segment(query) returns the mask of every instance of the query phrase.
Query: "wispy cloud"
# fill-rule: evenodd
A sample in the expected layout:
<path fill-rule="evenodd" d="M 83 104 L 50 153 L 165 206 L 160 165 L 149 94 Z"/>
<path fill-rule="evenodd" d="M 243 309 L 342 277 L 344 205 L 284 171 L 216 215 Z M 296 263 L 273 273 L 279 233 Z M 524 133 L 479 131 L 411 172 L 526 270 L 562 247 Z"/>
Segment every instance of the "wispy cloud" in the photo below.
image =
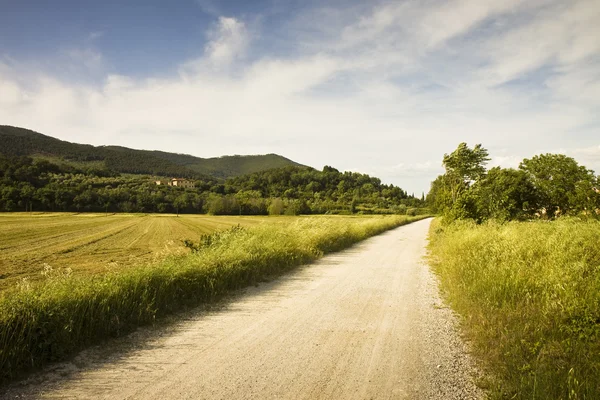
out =
<path fill-rule="evenodd" d="M 208 31 L 207 35 L 209 39 L 204 49 L 204 53 L 202 56 L 184 63 L 180 68 L 180 73 L 187 76 L 196 74 L 206 70 L 211 70 L 216 72 L 225 73 L 229 72 L 230 68 L 234 63 L 243 59 L 245 55 L 251 40 L 250 34 L 247 29 L 245 23 L 234 18 L 226 17 L 219 17 L 217 22 L 213 28 Z"/>
<path fill-rule="evenodd" d="M 205 50 L 208 61 L 215 67 L 221 67 L 229 65 L 235 60 L 244 56 L 249 40 L 244 22 L 239 21 L 234 18 L 220 17 L 216 28 L 210 32 L 210 41 L 207 45 Z"/>
<path fill-rule="evenodd" d="M 559 71 L 563 72 L 592 56 L 597 55 L 600 50 L 600 42 L 594 39 L 599 35 L 598 21 L 600 17 L 600 9 L 597 2 L 586 0 L 576 2 L 547 4 L 543 7 L 532 10 L 530 14 L 526 16 L 525 21 L 501 35 L 489 41 L 484 48 L 490 65 L 482 70 L 482 74 L 490 79 L 490 83 L 502 83 L 547 64 L 554 65 Z"/>
<path fill-rule="evenodd" d="M 88 73 L 95 74 L 103 71 L 105 64 L 104 56 L 98 51 L 88 47 L 86 48 L 72 48 L 64 50 L 62 54 L 67 60 L 71 69 L 74 70 L 84 68 Z"/>
<path fill-rule="evenodd" d="M 207 14 L 217 17 L 221 16 L 221 11 L 217 0 L 196 0 L 196 4 L 200 7 L 201 10 Z"/>
<path fill-rule="evenodd" d="M 89 41 L 93 41 L 100 38 L 104 36 L 104 32 L 102 31 L 94 31 L 89 33 L 88 38 Z"/>

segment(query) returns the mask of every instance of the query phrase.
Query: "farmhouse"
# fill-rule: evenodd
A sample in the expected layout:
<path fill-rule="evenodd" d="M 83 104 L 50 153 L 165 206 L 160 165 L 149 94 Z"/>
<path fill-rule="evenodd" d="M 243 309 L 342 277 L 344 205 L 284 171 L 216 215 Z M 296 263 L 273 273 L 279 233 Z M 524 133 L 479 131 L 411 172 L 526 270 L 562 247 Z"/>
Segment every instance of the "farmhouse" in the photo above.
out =
<path fill-rule="evenodd" d="M 188 188 L 192 188 L 195 186 L 193 182 L 189 180 L 181 178 L 173 178 L 169 181 L 168 185 L 170 186 L 174 186 Z"/>
<path fill-rule="evenodd" d="M 194 182 L 183 178 L 172 178 L 171 180 L 167 181 L 156 180 L 155 183 L 157 185 L 164 185 L 180 187 L 187 188 L 191 188 L 195 187 L 195 186 Z"/>

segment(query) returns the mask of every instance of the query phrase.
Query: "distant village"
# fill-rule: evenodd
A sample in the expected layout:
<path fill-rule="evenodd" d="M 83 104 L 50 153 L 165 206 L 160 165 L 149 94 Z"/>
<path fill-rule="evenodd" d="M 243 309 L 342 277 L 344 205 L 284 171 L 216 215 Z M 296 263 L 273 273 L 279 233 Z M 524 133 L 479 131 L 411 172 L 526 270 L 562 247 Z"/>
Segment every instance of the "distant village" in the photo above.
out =
<path fill-rule="evenodd" d="M 157 185 L 164 185 L 180 187 L 187 188 L 191 188 L 195 187 L 195 185 L 193 181 L 187 179 L 181 178 L 173 178 L 169 180 L 156 180 L 155 183 Z"/>

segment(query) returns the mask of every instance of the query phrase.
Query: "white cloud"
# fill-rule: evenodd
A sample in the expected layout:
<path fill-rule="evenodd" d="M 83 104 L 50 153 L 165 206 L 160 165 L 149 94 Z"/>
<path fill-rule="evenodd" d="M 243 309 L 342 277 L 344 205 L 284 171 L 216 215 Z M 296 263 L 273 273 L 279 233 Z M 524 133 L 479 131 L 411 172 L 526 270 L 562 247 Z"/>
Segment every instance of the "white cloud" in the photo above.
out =
<path fill-rule="evenodd" d="M 145 79 L 104 72 L 109 61 L 100 53 L 87 49 L 68 52 L 70 62 L 103 77 L 101 85 L 61 81 L 44 70 L 29 74 L 25 84 L 21 66 L 11 61 L 0 65 L 0 122 L 28 127 L 66 140 L 97 144 L 116 144 L 209 156 L 228 154 L 275 152 L 319 168 L 326 164 L 373 174 L 417 194 L 428 189 L 430 180 L 442 172 L 441 159 L 461 142 L 482 143 L 494 158 L 489 166 L 516 166 L 523 156 L 531 157 L 547 147 L 568 149 L 596 145 L 600 102 L 599 41 L 595 25 L 600 7 L 588 0 L 567 3 L 549 0 L 493 2 L 432 0 L 423 2 L 383 3 L 369 8 L 326 9 L 325 20 L 313 9 L 284 27 L 292 32 L 287 38 L 290 52 L 278 56 L 262 51 L 270 32 L 256 36 L 242 19 L 219 17 L 210 31 L 202 56 L 181 64 L 176 75 Z M 523 86 L 495 86 L 546 66 L 550 71 L 524 80 Z M 596 146 L 581 153 L 582 163 L 598 164 Z"/>
<path fill-rule="evenodd" d="M 441 161 L 437 162 L 429 161 L 424 162 L 410 163 L 402 163 L 386 168 L 381 168 L 381 172 L 386 175 L 390 175 L 412 177 L 427 177 L 433 174 L 442 174 L 444 171 Z"/>
<path fill-rule="evenodd" d="M 7 80 L 2 80 L 0 77 L 0 105 L 3 107 L 13 107 L 18 105 L 25 99 L 25 95 L 22 91 L 20 87 L 15 83 Z"/>
<path fill-rule="evenodd" d="M 556 2 L 534 11 L 534 15 L 524 23 L 498 37 L 491 40 L 485 49 L 491 61 L 490 66 L 482 72 L 490 80 L 490 84 L 507 82 L 548 63 L 557 63 L 562 66 L 570 66 L 600 52 L 600 41 L 597 40 L 600 30 L 598 22 L 600 18 L 600 8 L 595 0 L 583 0 L 565 3 Z"/>
<path fill-rule="evenodd" d="M 326 80 L 342 68 L 338 60 L 326 56 L 318 55 L 314 57 L 297 60 L 289 60 L 267 59 L 259 61 L 250 68 L 245 78 L 245 87 L 252 95 L 256 95 L 260 98 L 267 96 L 291 95 L 303 92 L 321 83 Z"/>
<path fill-rule="evenodd" d="M 234 18 L 220 17 L 217 29 L 212 34 L 213 38 L 206 47 L 208 58 L 213 65 L 218 66 L 228 65 L 236 59 L 243 56 L 247 46 L 248 40 L 245 24 L 239 21 Z"/>
<path fill-rule="evenodd" d="M 487 165 L 488 169 L 495 167 L 508 168 L 518 168 L 519 164 L 523 159 L 523 157 L 516 155 L 509 155 L 505 156 L 492 156 L 491 159 Z"/>
<path fill-rule="evenodd" d="M 522 0 L 489 1 L 471 0 L 453 0 L 441 4 L 436 2 L 428 9 L 424 13 L 417 23 L 419 34 L 424 42 L 430 47 L 435 47 L 442 44 L 455 37 L 466 33 L 479 23 L 495 15 L 513 11 L 526 2 Z"/>
<path fill-rule="evenodd" d="M 203 56 L 197 59 L 185 63 L 180 69 L 181 74 L 187 76 L 197 74 L 205 70 L 220 71 L 227 70 L 235 62 L 244 58 L 250 41 L 249 33 L 244 22 L 238 20 L 234 18 L 220 16 L 217 23 L 208 33 L 209 40 L 205 47 Z"/>

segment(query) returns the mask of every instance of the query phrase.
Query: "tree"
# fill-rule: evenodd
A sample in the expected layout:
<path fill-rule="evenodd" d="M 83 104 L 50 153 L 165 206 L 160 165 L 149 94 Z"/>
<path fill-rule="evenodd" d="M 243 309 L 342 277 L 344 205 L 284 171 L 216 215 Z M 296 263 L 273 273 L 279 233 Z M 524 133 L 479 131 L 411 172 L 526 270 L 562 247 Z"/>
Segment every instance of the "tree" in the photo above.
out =
<path fill-rule="evenodd" d="M 431 184 L 430 190 L 426 198 L 426 203 L 434 212 L 443 213 L 448 209 L 452 207 L 452 197 L 451 184 L 450 186 L 448 176 L 444 174 L 445 175 L 439 175 Z"/>
<path fill-rule="evenodd" d="M 489 219 L 510 220 L 530 217 L 537 211 L 545 212 L 550 218 L 563 214 L 584 214 L 600 218 L 600 179 L 590 170 L 580 165 L 572 158 L 558 154 L 543 154 L 522 161 L 518 170 L 512 169 L 493 168 L 486 172 L 485 165 L 489 159 L 487 150 L 478 145 L 471 149 L 463 142 L 453 153 L 444 155 L 443 162 L 446 173 L 437 177 L 432 183 L 426 200 L 429 207 L 434 211 L 441 213 L 449 220 L 471 218 L 479 222 Z"/>
<path fill-rule="evenodd" d="M 279 198 L 275 198 L 273 199 L 272 199 L 268 208 L 268 211 L 269 215 L 279 215 L 283 214 L 284 209 L 284 205 L 283 201 Z"/>
<path fill-rule="evenodd" d="M 465 218 L 477 218 L 475 197 L 469 192 L 473 183 L 485 176 L 485 165 L 489 160 L 488 151 L 479 144 L 475 145 L 471 150 L 466 143 L 460 143 L 456 150 L 449 154 L 444 154 L 443 165 L 446 171 L 443 175 L 438 176 L 432 183 L 430 191 L 427 197 L 427 203 L 434 211 L 442 213 L 450 219 Z"/>
<path fill-rule="evenodd" d="M 479 144 L 476 144 L 473 149 L 470 149 L 465 142 L 459 144 L 456 150 L 449 155 L 444 153 L 443 164 L 446 170 L 446 174 L 457 178 L 465 182 L 475 181 L 484 175 L 486 171 L 485 166 L 489 160 L 489 156 L 488 151 Z"/>
<path fill-rule="evenodd" d="M 32 211 L 32 201 L 35 195 L 36 191 L 33 185 L 32 186 L 29 182 L 25 182 L 20 184 L 20 197 L 25 208 L 25 211 Z"/>
<path fill-rule="evenodd" d="M 261 193 L 256 190 L 240 190 L 234 196 L 237 201 L 239 209 L 239 215 L 247 215 L 258 214 L 257 210 L 253 210 L 255 202 L 257 199 L 261 198 Z"/>
<path fill-rule="evenodd" d="M 180 209 L 184 209 L 187 207 L 188 203 L 188 199 L 186 195 L 187 194 L 179 194 L 181 195 L 177 196 L 173 202 L 173 205 L 176 209 L 177 215 L 178 217 Z"/>
<path fill-rule="evenodd" d="M 534 209 L 537 198 L 537 193 L 533 185 L 524 171 L 512 169 L 503 169 L 498 166 L 489 170 L 485 176 L 476 182 L 473 186 L 473 192 L 476 198 L 477 212 L 479 220 L 491 219 L 508 220 L 519 219 L 528 216 Z"/>
<path fill-rule="evenodd" d="M 587 190 L 592 197 L 594 184 L 596 178 L 591 170 L 579 165 L 573 158 L 560 154 L 543 154 L 522 161 L 519 168 L 526 173 L 538 193 L 538 200 L 537 207 L 546 211 L 547 215 L 554 216 L 560 213 L 571 213 L 580 211 L 586 207 L 583 203 L 587 196 L 581 194 Z"/>

